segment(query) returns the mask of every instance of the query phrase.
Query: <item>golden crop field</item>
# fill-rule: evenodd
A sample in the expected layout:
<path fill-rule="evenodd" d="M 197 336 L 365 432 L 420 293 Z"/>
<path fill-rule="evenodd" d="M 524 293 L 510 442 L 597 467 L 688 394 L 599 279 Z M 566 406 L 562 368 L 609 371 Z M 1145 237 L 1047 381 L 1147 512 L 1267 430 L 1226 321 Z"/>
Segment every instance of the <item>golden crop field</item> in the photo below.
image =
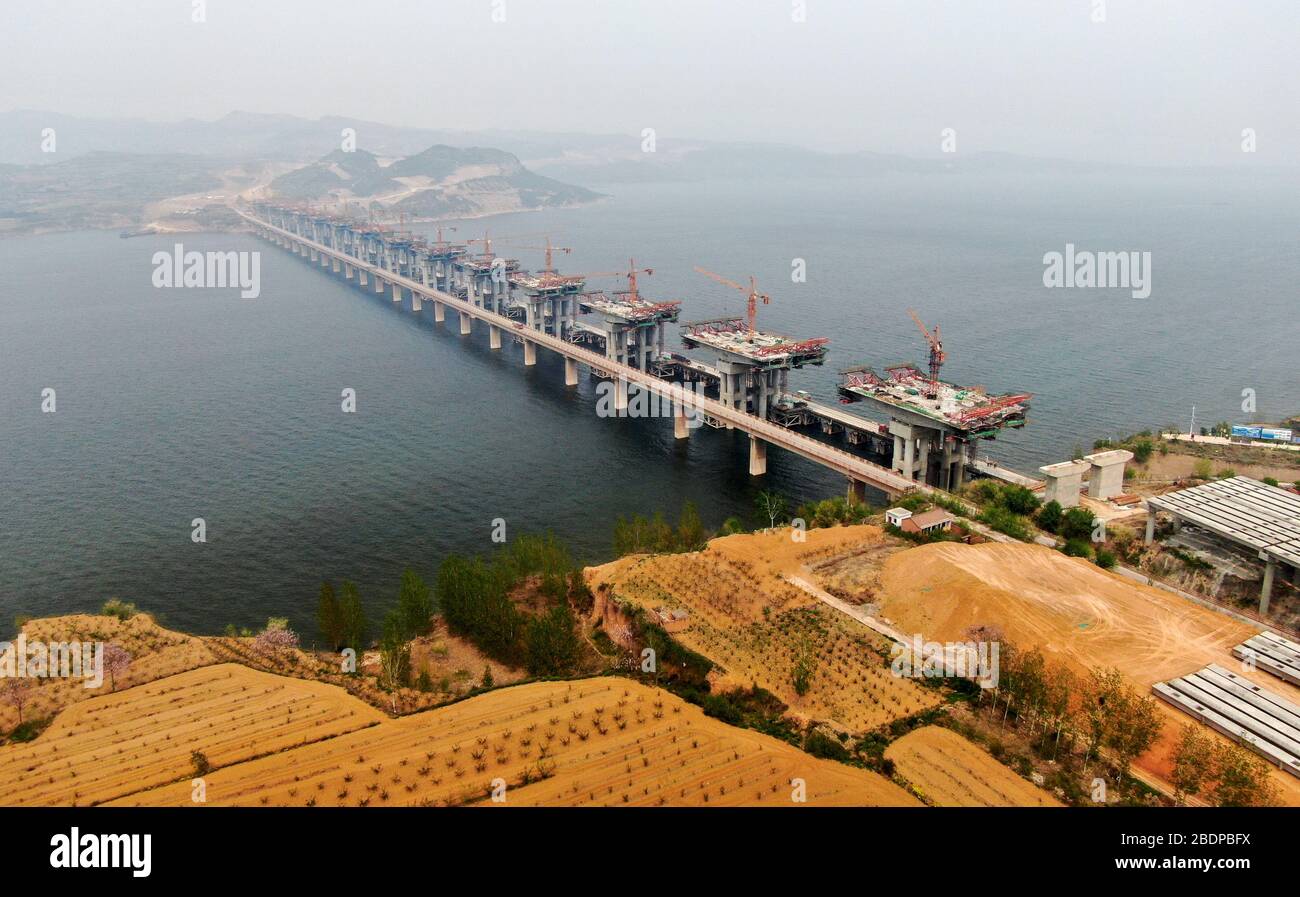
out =
<path fill-rule="evenodd" d="M 54 642 L 115 643 L 133 655 L 127 671 L 117 677 L 116 688 L 120 690 L 216 662 L 203 639 L 162 628 L 149 615 L 140 613 L 125 621 L 112 616 L 80 614 L 29 620 L 21 629 L 28 641 Z M 113 685 L 106 677 L 102 685 L 93 689 L 86 688 L 83 679 L 51 678 L 31 680 L 37 685 L 23 711 L 23 720 L 46 719 L 69 705 L 112 691 Z M 0 732 L 10 732 L 19 722 L 16 708 L 0 703 Z"/>
<path fill-rule="evenodd" d="M 215 769 L 374 724 L 384 717 L 377 710 L 333 687 L 264 673 L 233 664 L 210 665 L 121 691 L 84 700 L 62 712 L 37 741 L 0 746 L 0 805 L 91 805 L 182 779 L 187 790 L 194 771 L 192 752 L 200 751 Z"/>
<path fill-rule="evenodd" d="M 930 802 L 940 806 L 979 806 L 998 807 L 1021 806 L 1064 806 L 1050 794 L 1019 776 L 979 747 L 951 730 L 935 726 L 926 726 L 909 733 L 886 748 L 885 757 L 894 762 L 896 771 Z"/>
<path fill-rule="evenodd" d="M 861 544 L 874 544 L 883 538 L 878 527 L 862 526 L 809 531 L 806 543 L 793 543 L 787 531 L 715 539 L 706 550 L 694 553 L 626 558 L 594 570 L 593 581 L 618 599 L 646 608 L 685 608 L 690 614 L 689 626 L 672 637 L 722 667 L 719 688 L 758 685 L 778 696 L 797 717 L 828 721 L 850 732 L 862 732 L 939 705 L 941 697 L 908 679 L 895 678 L 887 668 L 888 641 L 858 621 L 826 605 L 786 580 L 785 576 L 812 576 L 806 565 Z M 802 697 L 795 689 L 795 668 L 802 660 L 812 668 L 808 691 Z"/>
<path fill-rule="evenodd" d="M 206 777 L 206 804 L 257 806 L 424 806 L 489 803 L 494 779 L 504 783 L 506 806 L 539 804 L 682 805 L 792 804 L 792 779 L 802 779 L 808 805 L 918 805 L 907 792 L 875 773 L 816 759 L 776 739 L 725 725 L 665 691 L 616 677 L 566 682 L 533 683 L 501 689 L 439 709 L 385 721 L 376 726 L 215 771 Z M 116 804 L 193 806 L 190 783 L 186 781 L 119 799 Z"/>

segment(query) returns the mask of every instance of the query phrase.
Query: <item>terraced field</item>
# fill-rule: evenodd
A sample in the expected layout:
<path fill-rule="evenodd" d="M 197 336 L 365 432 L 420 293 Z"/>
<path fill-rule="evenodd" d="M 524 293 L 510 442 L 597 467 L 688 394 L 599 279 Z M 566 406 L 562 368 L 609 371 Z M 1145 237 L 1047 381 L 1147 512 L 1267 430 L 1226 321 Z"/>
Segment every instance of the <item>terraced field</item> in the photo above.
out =
<path fill-rule="evenodd" d="M 191 752 L 200 751 L 215 768 L 370 726 L 384 718 L 378 711 L 333 686 L 261 673 L 232 663 L 207 666 L 125 690 L 84 700 L 64 711 L 36 741 L 0 747 L 0 805 L 81 806 L 101 803 L 148 788 L 183 779 L 187 794 L 194 769 Z"/>
<path fill-rule="evenodd" d="M 811 575 L 805 566 L 856 546 L 876 544 L 883 538 L 878 527 L 858 526 L 809 531 L 805 543 L 793 543 L 788 531 L 715 539 L 704 552 L 626 558 L 593 570 L 593 582 L 613 598 L 645 608 L 684 608 L 690 615 L 688 628 L 673 635 L 682 644 L 722 666 L 717 686 L 744 688 L 756 683 L 779 697 L 798 717 L 831 722 L 848 731 L 860 733 L 938 705 L 941 697 L 909 680 L 892 676 L 883 657 L 888 655 L 888 641 L 861 623 L 823 603 L 787 581 L 786 576 Z M 797 666 L 811 668 L 806 694 L 800 695 L 795 687 Z"/>
<path fill-rule="evenodd" d="M 897 771 L 934 805 L 959 807 L 1064 806 L 1049 793 L 1022 778 L 977 746 L 951 730 L 935 726 L 926 726 L 909 733 L 888 747 L 884 756 L 894 762 Z"/>
<path fill-rule="evenodd" d="M 122 689 L 214 663 L 216 659 L 209 650 L 203 639 L 162 628 L 146 614 L 138 614 L 125 621 L 110 616 L 78 614 L 30 620 L 21 629 L 29 641 L 52 642 L 115 643 L 130 653 L 133 659 L 126 672 L 117 676 L 115 687 Z M 99 688 L 87 689 L 83 679 L 50 678 L 34 680 L 37 686 L 23 711 L 23 719 L 30 720 L 49 717 L 68 706 L 111 691 L 114 684 L 106 678 Z M 18 724 L 17 710 L 8 704 L 0 704 L 0 732 L 8 732 Z"/>
<path fill-rule="evenodd" d="M 294 806 L 428 806 L 491 802 L 493 780 L 504 782 L 506 806 L 541 804 L 680 805 L 792 804 L 792 779 L 802 779 L 808 805 L 918 805 L 913 797 L 877 774 L 813 758 L 782 742 L 718 722 L 667 692 L 623 679 L 603 678 L 570 682 L 535 683 L 502 689 L 437 710 L 385 721 L 380 725 L 216 771 L 206 777 L 208 805 Z M 193 805 L 187 780 L 117 800 L 120 805 Z"/>

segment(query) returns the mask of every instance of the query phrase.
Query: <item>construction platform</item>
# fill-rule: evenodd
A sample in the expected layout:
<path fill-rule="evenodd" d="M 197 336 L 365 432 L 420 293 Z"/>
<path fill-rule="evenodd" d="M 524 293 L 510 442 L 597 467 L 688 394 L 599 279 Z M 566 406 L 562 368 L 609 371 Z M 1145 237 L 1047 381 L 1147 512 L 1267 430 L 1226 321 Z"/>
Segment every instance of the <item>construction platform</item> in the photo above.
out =
<path fill-rule="evenodd" d="M 824 361 L 829 340 L 823 337 L 804 340 L 798 340 L 777 333 L 749 330 L 747 323 L 743 318 L 721 318 L 709 320 L 686 322 L 681 325 L 682 340 L 688 348 L 705 347 L 712 349 L 729 360 L 747 363 L 759 367 L 801 367 L 806 364 L 821 365 Z"/>
<path fill-rule="evenodd" d="M 851 402 L 865 400 L 892 416 L 915 417 L 914 423 L 939 427 L 973 438 L 992 438 L 998 429 L 1024 427 L 1031 394 L 990 395 L 980 387 L 966 387 L 931 379 L 914 364 L 901 364 L 887 367 L 883 376 L 866 366 L 848 368 L 841 372 L 844 378 L 839 388 L 841 396 Z"/>

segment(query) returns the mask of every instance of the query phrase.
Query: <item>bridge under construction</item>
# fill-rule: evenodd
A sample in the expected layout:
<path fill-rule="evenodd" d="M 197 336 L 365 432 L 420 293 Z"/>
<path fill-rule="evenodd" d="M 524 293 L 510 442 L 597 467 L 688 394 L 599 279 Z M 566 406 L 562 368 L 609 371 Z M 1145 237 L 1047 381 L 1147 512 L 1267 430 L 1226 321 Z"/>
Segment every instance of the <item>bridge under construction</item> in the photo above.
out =
<path fill-rule="evenodd" d="M 917 456 L 928 457 L 933 434 L 899 436 L 914 403 L 900 401 L 886 425 L 788 391 L 789 370 L 823 363 L 828 342 L 824 337 L 799 339 L 756 329 L 755 305 L 771 301 L 751 282 L 748 288 L 698 268 L 712 278 L 748 294 L 748 316 L 679 324 L 683 345 L 713 355 L 713 363 L 666 350 L 665 325 L 678 321 L 681 301 L 655 301 L 642 296 L 637 276 L 653 273 L 631 261 L 626 271 L 563 275 L 553 269 L 548 238 L 546 271 L 525 272 L 517 260 L 495 256 L 490 238 L 481 240 L 483 252 L 472 252 L 468 245 L 424 238 L 349 219 L 323 215 L 290 206 L 261 202 L 237 211 L 264 238 L 366 290 L 405 303 L 417 314 L 432 303 L 435 322 L 444 323 L 448 308 L 457 314 L 460 334 L 469 335 L 476 321 L 488 326 L 490 349 L 501 350 L 505 334 L 522 347 L 525 366 L 535 365 L 538 347 L 564 357 L 566 386 L 577 386 L 581 365 L 593 376 L 614 381 L 614 410 L 627 411 L 631 386 L 672 405 L 675 437 L 688 439 L 693 415 L 715 428 L 737 429 L 749 435 L 749 474 L 765 475 L 768 446 L 775 445 L 846 477 L 850 501 L 862 500 L 867 486 L 894 498 L 913 490 L 956 489 L 969 458 L 970 428 L 924 420 L 931 429 L 939 428 L 946 467 L 902 463 Z M 825 435 L 844 433 L 847 442 L 895 459 L 889 468 L 796 430 L 817 425 Z M 615 275 L 628 281 L 625 290 L 588 292 L 587 278 Z M 1020 396 L 1020 405 L 991 423 L 991 429 L 1024 419 L 1028 396 Z M 962 408 L 943 407 L 959 424 L 972 404 L 987 404 L 982 396 Z"/>

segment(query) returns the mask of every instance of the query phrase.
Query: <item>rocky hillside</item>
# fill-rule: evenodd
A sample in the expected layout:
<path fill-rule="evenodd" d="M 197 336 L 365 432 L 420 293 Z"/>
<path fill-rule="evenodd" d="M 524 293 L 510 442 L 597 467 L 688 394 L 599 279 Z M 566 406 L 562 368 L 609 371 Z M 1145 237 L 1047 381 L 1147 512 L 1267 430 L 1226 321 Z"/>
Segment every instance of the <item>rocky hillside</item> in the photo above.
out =
<path fill-rule="evenodd" d="M 280 199 L 312 202 L 335 208 L 345 205 L 382 209 L 389 213 L 404 212 L 413 218 L 459 217 L 578 204 L 600 197 L 592 191 L 533 173 L 524 167 L 515 155 L 496 149 L 477 147 L 462 148 L 439 144 L 413 155 L 387 163 L 366 150 L 333 151 L 316 162 L 281 175 L 270 184 L 273 194 Z"/>

